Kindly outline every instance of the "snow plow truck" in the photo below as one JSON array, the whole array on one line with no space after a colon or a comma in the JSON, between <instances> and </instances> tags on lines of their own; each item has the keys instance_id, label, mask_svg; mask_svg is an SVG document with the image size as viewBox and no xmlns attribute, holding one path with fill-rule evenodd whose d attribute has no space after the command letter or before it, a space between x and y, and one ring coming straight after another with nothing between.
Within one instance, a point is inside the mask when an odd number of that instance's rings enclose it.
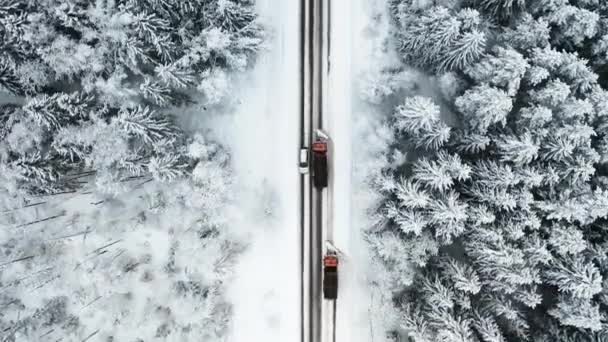
<instances>
[{"instance_id":1,"label":"snow plow truck","mask_svg":"<svg viewBox=\"0 0 608 342\"><path fill-rule=\"evenodd\" d=\"M324 298L329 300L333 300L337 299L338 289L338 257L335 253L331 252L324 256L323 263L323 290Z\"/></svg>"}]
</instances>

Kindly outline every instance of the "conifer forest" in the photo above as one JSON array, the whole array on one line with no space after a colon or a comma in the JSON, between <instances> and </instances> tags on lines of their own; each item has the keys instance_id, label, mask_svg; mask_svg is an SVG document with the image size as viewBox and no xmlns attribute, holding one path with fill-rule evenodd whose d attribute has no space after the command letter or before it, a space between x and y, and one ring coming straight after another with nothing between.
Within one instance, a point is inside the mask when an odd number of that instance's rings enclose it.
<instances>
[{"instance_id":1,"label":"conifer forest","mask_svg":"<svg viewBox=\"0 0 608 342\"><path fill-rule=\"evenodd\" d=\"M334 303L333 340L303 340L301 249L301 181L317 176L300 158L303 94L302 9L310 0L0 0L0 342L146 342L150 341L273 342L608 342L608 0L329 0L328 58L327 97L329 164L328 209L340 262L338 300Z\"/></svg>"}]
</instances>

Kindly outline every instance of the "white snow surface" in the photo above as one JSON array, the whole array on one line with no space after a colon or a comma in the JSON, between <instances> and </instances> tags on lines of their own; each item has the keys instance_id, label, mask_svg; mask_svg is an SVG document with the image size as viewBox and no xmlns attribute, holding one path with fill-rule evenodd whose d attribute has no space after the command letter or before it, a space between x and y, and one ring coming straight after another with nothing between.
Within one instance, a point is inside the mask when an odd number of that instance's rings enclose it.
<instances>
[{"instance_id":1,"label":"white snow surface","mask_svg":"<svg viewBox=\"0 0 608 342\"><path fill-rule=\"evenodd\" d=\"M243 85L244 93L236 95L242 100L235 114L212 119L213 130L223 143L229 146L238 189L234 196L237 202L231 216L233 231L240 232L249 243L248 249L240 257L234 273L235 277L228 290L228 300L235 306L228 342L249 342L298 341L300 337L300 316L299 235L299 174L297 168L297 154L299 146L300 80L299 70L300 46L299 42L301 9L297 1L258 0L259 11L271 35L267 53L263 53L251 75L246 78L252 83Z\"/></svg>"},{"instance_id":2,"label":"white snow surface","mask_svg":"<svg viewBox=\"0 0 608 342\"><path fill-rule=\"evenodd\" d=\"M395 63L395 58L385 46L389 28L387 3L381 0L333 0L330 32L331 42L328 98L329 119L327 123L328 131L333 141L333 187L331 192L333 211L332 222L334 243L345 255L340 267L340 280L336 321L336 341L341 342L365 342L386 340L385 332L391 325L391 310L386 305L387 301L372 283L379 280L361 233L372 224L367 211L375 205L378 196L366 181L382 167L381 152L387 147L383 144L386 133L383 129L381 113L375 108L365 103L360 93L361 83L368 74L379 74L381 70Z\"/></svg>"},{"instance_id":3,"label":"white snow surface","mask_svg":"<svg viewBox=\"0 0 608 342\"><path fill-rule=\"evenodd\" d=\"M328 87L326 91L327 100L324 108L323 125L332 140L332 160L330 172L330 186L328 190L329 220L327 238L333 239L335 246L350 259L343 258L339 270L339 289L336 310L336 340L350 342L365 341L365 325L355 323L361 315L359 309L364 307L367 294L358 287L358 269L356 265L358 257L355 253L356 237L352 230L351 221L351 171L352 167L351 152L351 105L352 63L351 54L353 50L353 23L352 19L353 9L358 1L344 0L330 1L330 39ZM325 327L333 327L333 302L324 300L323 317ZM332 342L330 331L326 331L323 342ZM353 305L353 301L363 304L363 306ZM361 293L360 299L355 297Z\"/></svg>"}]
</instances>

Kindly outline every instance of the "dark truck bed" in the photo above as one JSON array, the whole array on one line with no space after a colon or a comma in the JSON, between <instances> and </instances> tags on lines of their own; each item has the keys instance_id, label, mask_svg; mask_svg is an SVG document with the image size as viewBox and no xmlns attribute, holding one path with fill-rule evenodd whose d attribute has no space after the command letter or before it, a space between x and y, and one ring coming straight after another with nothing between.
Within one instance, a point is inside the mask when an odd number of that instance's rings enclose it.
<instances>
[{"instance_id":1,"label":"dark truck bed","mask_svg":"<svg viewBox=\"0 0 608 342\"><path fill-rule=\"evenodd\" d=\"M313 183L316 188L323 188L328 186L328 173L327 150L327 143L324 141L318 141L313 144L312 163L312 169Z\"/></svg>"},{"instance_id":2,"label":"dark truck bed","mask_svg":"<svg viewBox=\"0 0 608 342\"><path fill-rule=\"evenodd\" d=\"M323 290L324 298L327 299L333 300L337 299L338 289L338 258L334 255L329 255L324 258L323 281Z\"/></svg>"}]
</instances>

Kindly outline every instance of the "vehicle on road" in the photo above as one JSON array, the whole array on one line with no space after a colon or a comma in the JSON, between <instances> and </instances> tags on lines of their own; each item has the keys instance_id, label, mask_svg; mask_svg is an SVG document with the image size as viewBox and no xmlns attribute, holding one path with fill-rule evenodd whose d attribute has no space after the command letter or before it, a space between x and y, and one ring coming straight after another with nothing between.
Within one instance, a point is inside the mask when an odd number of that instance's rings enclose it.
<instances>
[{"instance_id":1,"label":"vehicle on road","mask_svg":"<svg viewBox=\"0 0 608 342\"><path fill-rule=\"evenodd\" d=\"M321 189L328 186L328 165L327 156L328 148L327 139L322 138L318 138L312 145L312 170L313 182L315 187Z\"/></svg>"},{"instance_id":2,"label":"vehicle on road","mask_svg":"<svg viewBox=\"0 0 608 342\"><path fill-rule=\"evenodd\" d=\"M332 252L328 252L328 254L324 257L323 262L323 290L324 298L329 300L333 300L337 299L338 289L338 256Z\"/></svg>"},{"instance_id":3,"label":"vehicle on road","mask_svg":"<svg viewBox=\"0 0 608 342\"><path fill-rule=\"evenodd\" d=\"M308 148L301 148L299 156L299 172L302 174L307 174L309 171L309 153Z\"/></svg>"}]
</instances>

